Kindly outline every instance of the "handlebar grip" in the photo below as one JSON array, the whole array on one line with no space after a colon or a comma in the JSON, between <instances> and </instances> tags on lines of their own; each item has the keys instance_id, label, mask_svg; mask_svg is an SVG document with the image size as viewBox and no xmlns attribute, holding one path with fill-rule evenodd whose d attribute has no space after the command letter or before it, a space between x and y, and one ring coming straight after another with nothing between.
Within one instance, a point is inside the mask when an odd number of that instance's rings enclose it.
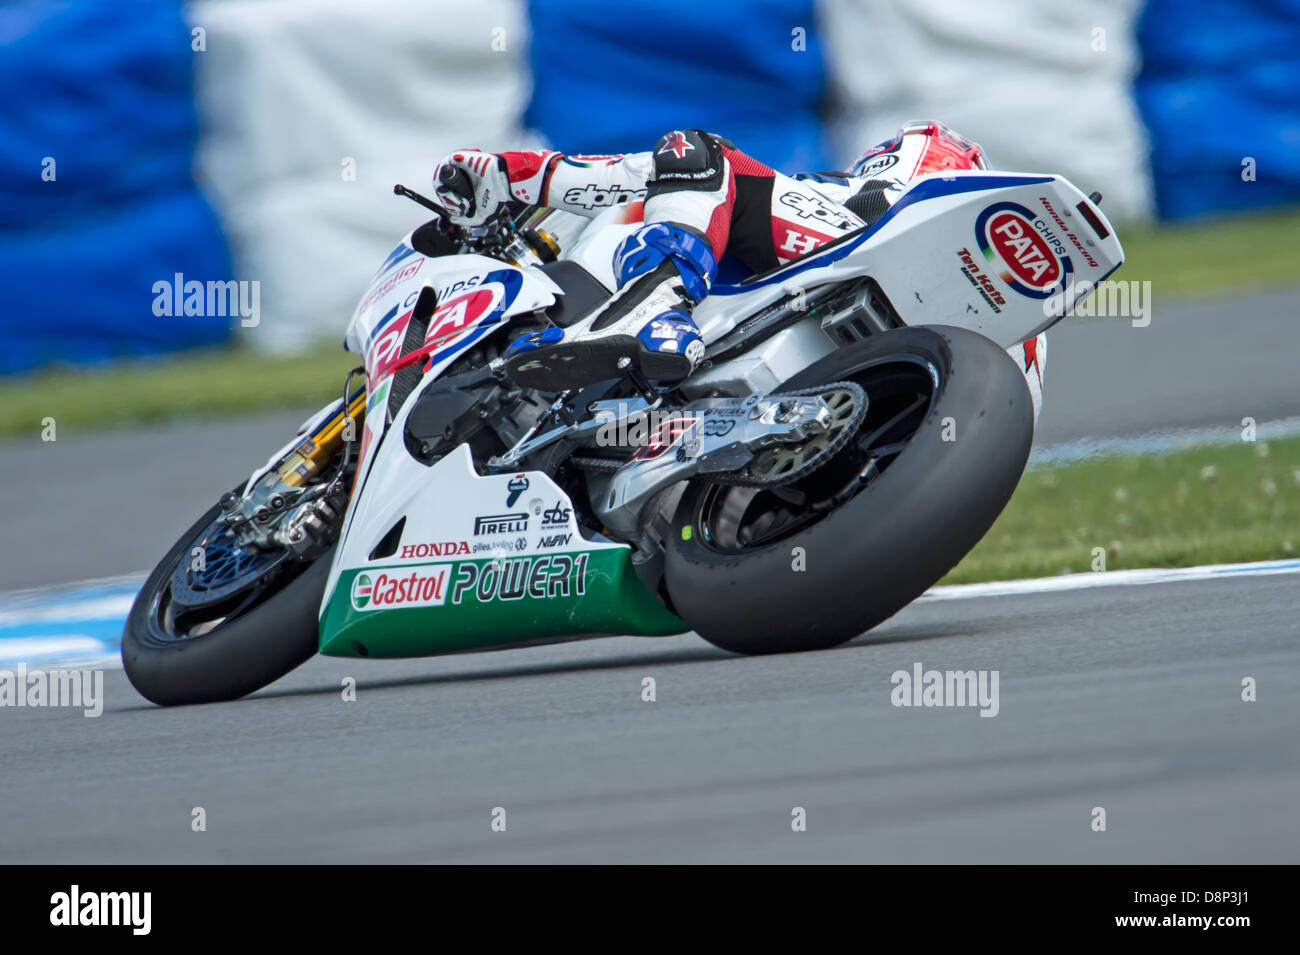
<instances>
[{"instance_id":1,"label":"handlebar grip","mask_svg":"<svg viewBox=\"0 0 1300 955\"><path fill-rule=\"evenodd\" d=\"M447 190L465 199L474 200L474 187L469 177L464 170L456 166L444 165L440 171L439 176L440 190Z\"/></svg>"}]
</instances>

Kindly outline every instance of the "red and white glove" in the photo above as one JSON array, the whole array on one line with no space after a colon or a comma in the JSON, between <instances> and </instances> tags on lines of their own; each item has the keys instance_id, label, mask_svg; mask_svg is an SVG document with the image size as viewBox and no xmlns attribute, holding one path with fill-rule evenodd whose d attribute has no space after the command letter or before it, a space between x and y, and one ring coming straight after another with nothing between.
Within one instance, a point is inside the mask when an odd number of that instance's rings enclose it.
<instances>
[{"instance_id":1,"label":"red and white glove","mask_svg":"<svg viewBox=\"0 0 1300 955\"><path fill-rule=\"evenodd\" d=\"M446 208L453 223L460 226L470 227L482 225L504 204L512 198L510 182L507 175L505 158L497 154L467 149L451 153L435 167L433 178L434 192L438 202Z\"/></svg>"}]
</instances>

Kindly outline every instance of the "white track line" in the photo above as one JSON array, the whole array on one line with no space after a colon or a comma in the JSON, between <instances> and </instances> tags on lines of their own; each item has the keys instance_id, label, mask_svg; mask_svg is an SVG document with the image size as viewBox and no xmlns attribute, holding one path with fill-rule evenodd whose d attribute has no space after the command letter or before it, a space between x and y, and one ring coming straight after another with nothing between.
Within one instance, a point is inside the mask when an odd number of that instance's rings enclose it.
<instances>
[{"instance_id":1,"label":"white track line","mask_svg":"<svg viewBox=\"0 0 1300 955\"><path fill-rule=\"evenodd\" d=\"M942 600L1057 592L1101 587L1141 585L1183 581L1204 580L1236 576L1289 574L1300 573L1300 560L1280 560L1238 564L1222 564L1183 568L1162 569L1158 568L1077 573L1050 577L934 587L921 596L920 600Z\"/></svg>"},{"instance_id":2,"label":"white track line","mask_svg":"<svg viewBox=\"0 0 1300 955\"><path fill-rule=\"evenodd\" d=\"M125 619L134 601L134 595L105 596L87 600L56 600L38 605L11 609L0 608L0 629L47 621L70 623L119 618ZM5 595L0 595L1 601Z\"/></svg>"},{"instance_id":3,"label":"white track line","mask_svg":"<svg viewBox=\"0 0 1300 955\"><path fill-rule=\"evenodd\" d=\"M1233 425L1207 428L1176 428L1130 436L1080 439L1062 443L1034 447L1029 458L1030 470L1049 469L1093 458L1132 455L1142 456L1213 447L1243 444L1240 426ZM1256 446L1275 439L1279 440L1300 434L1300 416L1257 423L1255 437Z\"/></svg>"}]
</instances>

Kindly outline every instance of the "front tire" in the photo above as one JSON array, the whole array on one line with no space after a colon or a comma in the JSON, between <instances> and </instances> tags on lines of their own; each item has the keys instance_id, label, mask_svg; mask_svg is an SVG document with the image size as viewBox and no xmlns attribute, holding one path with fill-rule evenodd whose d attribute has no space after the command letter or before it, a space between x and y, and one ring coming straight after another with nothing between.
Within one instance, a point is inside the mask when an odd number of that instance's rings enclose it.
<instances>
[{"instance_id":1,"label":"front tire","mask_svg":"<svg viewBox=\"0 0 1300 955\"><path fill-rule=\"evenodd\" d=\"M824 466L786 489L759 490L691 482L678 504L667 552L666 581L675 611L708 642L736 653L757 654L824 649L843 643L888 619L944 576L985 534L1011 497L1026 464L1034 428L1031 396L1014 361L992 341L971 331L943 326L894 329L826 356L784 384L781 391L854 379L868 391L868 411L853 439Z\"/></svg>"},{"instance_id":2,"label":"front tire","mask_svg":"<svg viewBox=\"0 0 1300 955\"><path fill-rule=\"evenodd\" d=\"M315 654L318 644L317 616L333 554L332 548L304 569L280 567L274 580L255 594L233 596L232 604L243 603L231 618L200 626L197 633L169 633L168 602L171 598L171 580L182 560L189 560L192 548L221 512L215 505L180 538L151 574L135 600L125 625L122 644L122 659L127 678L144 698L164 706L235 700L285 675Z\"/></svg>"}]
</instances>

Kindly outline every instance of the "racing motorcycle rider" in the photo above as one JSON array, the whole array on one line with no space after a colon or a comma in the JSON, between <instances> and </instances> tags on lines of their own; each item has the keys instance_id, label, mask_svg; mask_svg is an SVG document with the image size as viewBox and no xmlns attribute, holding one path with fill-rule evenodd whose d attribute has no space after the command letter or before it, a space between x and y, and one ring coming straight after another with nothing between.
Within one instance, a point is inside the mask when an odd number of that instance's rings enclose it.
<instances>
[{"instance_id":1,"label":"racing motorcycle rider","mask_svg":"<svg viewBox=\"0 0 1300 955\"><path fill-rule=\"evenodd\" d=\"M555 327L520 337L506 350L507 371L518 384L546 391L573 389L625 374L619 360L630 359L647 380L675 381L692 373L706 347L691 316L693 308L707 295L725 253L753 274L777 267L878 219L913 177L953 169L987 169L981 147L936 122L907 123L893 139L865 151L848 172L784 175L742 152L726 139L700 130L675 130L664 135L650 152L602 156L565 155L552 151L490 153L465 148L448 155L434 171L434 191L457 226L483 225L510 199L594 217L612 206L642 204L643 225L616 247L613 264L618 290L599 308L566 329ZM1027 376L1036 414L1040 407L1045 340L1041 335L1009 350ZM465 172L451 189L452 169Z\"/></svg>"}]
</instances>

